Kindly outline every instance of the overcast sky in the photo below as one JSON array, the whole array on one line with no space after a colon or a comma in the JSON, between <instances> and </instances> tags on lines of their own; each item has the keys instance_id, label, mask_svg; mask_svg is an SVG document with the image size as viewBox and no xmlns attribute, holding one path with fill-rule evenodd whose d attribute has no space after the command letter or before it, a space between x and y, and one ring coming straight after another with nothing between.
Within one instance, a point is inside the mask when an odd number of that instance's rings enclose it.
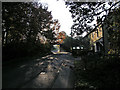
<instances>
[{"instance_id":1,"label":"overcast sky","mask_svg":"<svg viewBox=\"0 0 120 90\"><path fill-rule=\"evenodd\" d=\"M70 35L71 31L71 26L73 25L73 21L71 15L70 11L69 13L69 8L66 8L66 6L64 0L57 0L59 1L55 0L39 0L37 1L45 5L47 4L48 6L48 10L51 11L52 11L53 20L54 19L58 19L61 26L60 29L60 31L65 31L67 35ZM95 19L92 23L88 24L90 25L96 24L96 17ZM85 32L81 35L84 36L86 35L86 32ZM101 16L103 15L102 13ZM99 11L101 11L100 9ZM108 8L108 5L107 6Z\"/></svg>"},{"instance_id":2,"label":"overcast sky","mask_svg":"<svg viewBox=\"0 0 120 90\"><path fill-rule=\"evenodd\" d=\"M69 35L71 31L71 27L73 23L72 16L71 18L71 13L70 13L68 8L66 8L65 2L62 0L57 1L55 0L39 0L39 2L46 3L48 4L48 10L51 11L52 11L53 20L54 19L58 19L60 24L61 24L60 31L65 31L67 35Z\"/></svg>"}]
</instances>

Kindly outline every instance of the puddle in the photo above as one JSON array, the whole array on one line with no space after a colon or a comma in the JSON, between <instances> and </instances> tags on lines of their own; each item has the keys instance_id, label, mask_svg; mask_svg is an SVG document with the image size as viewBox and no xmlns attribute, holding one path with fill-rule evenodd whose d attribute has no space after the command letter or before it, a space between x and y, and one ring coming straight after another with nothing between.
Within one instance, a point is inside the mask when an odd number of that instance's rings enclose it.
<instances>
[{"instance_id":1,"label":"puddle","mask_svg":"<svg viewBox=\"0 0 120 90\"><path fill-rule=\"evenodd\" d=\"M46 74L46 72L42 72L39 74L44 75Z\"/></svg>"}]
</instances>

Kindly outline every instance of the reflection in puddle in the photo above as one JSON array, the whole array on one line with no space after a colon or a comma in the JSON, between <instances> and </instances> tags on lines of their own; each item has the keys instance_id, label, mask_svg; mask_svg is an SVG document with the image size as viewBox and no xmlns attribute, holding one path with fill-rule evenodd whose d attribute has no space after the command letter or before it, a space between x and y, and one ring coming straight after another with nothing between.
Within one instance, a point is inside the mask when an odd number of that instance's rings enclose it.
<instances>
[{"instance_id":1,"label":"reflection in puddle","mask_svg":"<svg viewBox=\"0 0 120 90\"><path fill-rule=\"evenodd\" d=\"M23 68L27 65L21 65L20 68Z\"/></svg>"},{"instance_id":2,"label":"reflection in puddle","mask_svg":"<svg viewBox=\"0 0 120 90\"><path fill-rule=\"evenodd\" d=\"M54 57L50 57L47 59L54 59Z\"/></svg>"},{"instance_id":3,"label":"reflection in puddle","mask_svg":"<svg viewBox=\"0 0 120 90\"><path fill-rule=\"evenodd\" d=\"M36 61L40 61L40 59L36 59Z\"/></svg>"},{"instance_id":4,"label":"reflection in puddle","mask_svg":"<svg viewBox=\"0 0 120 90\"><path fill-rule=\"evenodd\" d=\"M40 62L39 65L42 65L43 63L44 62Z\"/></svg>"},{"instance_id":5,"label":"reflection in puddle","mask_svg":"<svg viewBox=\"0 0 120 90\"><path fill-rule=\"evenodd\" d=\"M52 55L48 55L44 57L41 58L44 59L50 57Z\"/></svg>"},{"instance_id":6,"label":"reflection in puddle","mask_svg":"<svg viewBox=\"0 0 120 90\"><path fill-rule=\"evenodd\" d=\"M42 75L47 74L44 72L39 73Z\"/></svg>"}]
</instances>

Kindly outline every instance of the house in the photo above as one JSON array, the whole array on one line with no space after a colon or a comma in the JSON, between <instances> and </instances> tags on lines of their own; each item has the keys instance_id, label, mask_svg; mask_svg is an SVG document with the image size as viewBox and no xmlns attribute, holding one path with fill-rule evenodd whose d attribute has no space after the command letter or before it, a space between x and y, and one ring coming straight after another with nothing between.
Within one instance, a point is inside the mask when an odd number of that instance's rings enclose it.
<instances>
[{"instance_id":1,"label":"house","mask_svg":"<svg viewBox=\"0 0 120 90\"><path fill-rule=\"evenodd\" d=\"M88 33L84 38L84 41L87 37L89 39L90 45L90 50L95 51L93 52L103 53L104 51L104 44L103 35L104 37L103 29L101 25L100 25L96 28L94 28L93 32Z\"/></svg>"},{"instance_id":2,"label":"house","mask_svg":"<svg viewBox=\"0 0 120 90\"><path fill-rule=\"evenodd\" d=\"M105 54L103 55L120 55L119 52L120 54L120 46L119 44L120 40L119 36L120 38L120 32L119 34L120 29L118 28L120 27L119 20L120 22L119 17L120 17L119 13L120 15L119 11L120 13L120 8L116 8L118 9L114 9L110 12L109 13L102 24L101 26L99 23L98 27L93 30L93 32L88 33L85 37L85 38L89 38L90 40L91 50L93 50L95 52L100 52Z\"/></svg>"},{"instance_id":3,"label":"house","mask_svg":"<svg viewBox=\"0 0 120 90\"><path fill-rule=\"evenodd\" d=\"M95 28L97 29L93 32L89 34L90 41L91 49L92 50L94 50L94 52L102 52L103 50L103 31L101 26L101 25L97 27L99 28Z\"/></svg>"}]
</instances>

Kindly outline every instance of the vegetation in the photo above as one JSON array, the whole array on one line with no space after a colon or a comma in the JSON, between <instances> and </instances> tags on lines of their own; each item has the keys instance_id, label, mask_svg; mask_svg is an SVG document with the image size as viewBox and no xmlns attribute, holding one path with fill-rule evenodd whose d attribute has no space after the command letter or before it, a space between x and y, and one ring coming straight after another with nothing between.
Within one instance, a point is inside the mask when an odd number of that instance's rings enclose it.
<instances>
[{"instance_id":1,"label":"vegetation","mask_svg":"<svg viewBox=\"0 0 120 90\"><path fill-rule=\"evenodd\" d=\"M66 36L66 39L65 37L64 41L61 45L61 47L65 50L69 52L71 51L71 40L72 38L68 36Z\"/></svg>"},{"instance_id":2,"label":"vegetation","mask_svg":"<svg viewBox=\"0 0 120 90\"><path fill-rule=\"evenodd\" d=\"M118 46L120 40L119 39L120 35L119 30L120 32L119 27L120 27L119 20L120 22L119 18L120 14L119 12L120 2L119 0L118 1L112 2L66 2L66 6L67 4L70 8L70 12L71 12L74 23L71 29L71 35L72 37L77 35L77 36L81 35L86 32L88 34L92 33L93 32L101 25L103 30L103 32L109 32L104 36L103 37L103 42L105 43L104 40L105 40L104 37L108 37L108 41L110 45L108 45L109 49L109 54L115 54L119 55L119 50L120 52L119 46L119 44ZM93 26L92 23L95 21L97 21L97 25L95 22ZM103 46L104 44L104 48L106 48L104 43ZM84 41L86 41L85 39Z\"/></svg>"},{"instance_id":3,"label":"vegetation","mask_svg":"<svg viewBox=\"0 0 120 90\"><path fill-rule=\"evenodd\" d=\"M39 3L25 2L13 2L7 3L9 2L6 2L2 3L2 16L3 14L2 21L2 37L3 55L3 61L15 58L29 56L33 56L39 53L40 55L48 53L51 51L51 47L55 40L55 35L53 27L50 27L51 25L55 27L54 22L52 19L52 17L51 12L47 11L47 7L46 7Z\"/></svg>"},{"instance_id":4,"label":"vegetation","mask_svg":"<svg viewBox=\"0 0 120 90\"><path fill-rule=\"evenodd\" d=\"M109 89L113 88L114 90L118 90L120 87L119 88L120 82L120 76L119 78L120 74L119 72L120 70L120 58L116 57L108 58L109 57L102 58L98 58L98 55L92 55L94 56L89 56L85 57L80 61L75 61L75 71L74 69L75 75L75 88L78 89L76 88L81 88L83 90L92 90L105 89Z\"/></svg>"},{"instance_id":5,"label":"vegetation","mask_svg":"<svg viewBox=\"0 0 120 90\"><path fill-rule=\"evenodd\" d=\"M93 28L97 28L99 25L100 24L102 25L104 21L105 18L107 17L108 13L112 11L114 7L115 8L120 6L119 5L120 1L119 0L115 2L107 2L109 3L103 2L87 2L89 1L85 2L66 2L66 6L67 4L70 8L70 12L71 12L74 23L71 29L72 29L71 35L73 36L76 35L80 35L84 33L85 32L90 33L94 31L95 29ZM98 19L96 20L98 20L98 25L96 25L96 22L93 27L91 24L94 20Z\"/></svg>"},{"instance_id":6,"label":"vegetation","mask_svg":"<svg viewBox=\"0 0 120 90\"><path fill-rule=\"evenodd\" d=\"M109 50L108 54L116 55L120 55L120 44L119 46L120 42L120 8L116 8L118 9L115 9L109 13L105 21L106 29L108 32L108 36L109 46Z\"/></svg>"},{"instance_id":7,"label":"vegetation","mask_svg":"<svg viewBox=\"0 0 120 90\"><path fill-rule=\"evenodd\" d=\"M52 17L51 13L47 10L48 8L39 3L23 2L17 2L5 3L5 1L2 5L2 32L3 60L4 61L16 58L30 56L28 57L33 56L39 54L39 56L42 56L46 54L50 53L52 45L56 43L57 43L61 44L62 48L69 52L71 51L72 47L78 47L84 46L85 50L81 55L81 52L78 52L78 54L82 59L79 61L75 61L75 66L74 70L75 76L75 89L79 88L84 89L94 89L92 90L103 88L107 89L112 88L117 89L115 88L119 88L120 82L120 55L120 21L120 9L119 5L120 1L117 2L110 2L106 4L105 2L67 2L65 3L71 7L70 11L75 22L71 29L72 29L71 36L72 37L66 36L65 32L61 32L59 33L60 24L59 24L58 20L53 20ZM109 48L109 52L107 53L111 55L112 56L102 56L103 54L101 55L96 53L88 54L88 52L90 48L90 42L88 38L85 38L78 36L81 35L85 32L90 33L94 31L100 25L109 33L105 35L108 37ZM98 26L97 24L93 26L89 24L95 20L95 16L96 17ZM110 6L109 9L106 5ZM103 14L104 12L104 15L100 15ZM77 36L79 37L74 37Z\"/></svg>"},{"instance_id":8,"label":"vegetation","mask_svg":"<svg viewBox=\"0 0 120 90\"><path fill-rule=\"evenodd\" d=\"M86 50L89 50L90 48L90 43L88 38L78 37L73 38L68 36L67 35L64 41L61 45L63 49L69 52L71 52L71 49L73 52L72 48L73 50L73 47L79 47L79 48L83 47L85 51ZM76 51L75 50L75 52L76 52ZM79 51L78 50L78 52L79 52ZM79 54L80 56L80 53Z\"/></svg>"},{"instance_id":9,"label":"vegetation","mask_svg":"<svg viewBox=\"0 0 120 90\"><path fill-rule=\"evenodd\" d=\"M83 58L79 61L75 61L75 67L74 71L75 75L75 89L80 88L83 90L96 90L104 88L105 89L110 89L112 88L116 90L120 89L119 84L120 86L120 77L119 79L120 73L120 51L119 42L120 32L119 34L120 28L120 16L120 1L118 0L118 2L111 2L107 4L106 2L83 2L66 2L67 5L71 7L70 11L75 22L71 29L72 29L71 35L72 37L77 35L77 36L81 35L85 32L89 33L87 34L94 32L99 25L102 25L102 28L108 32L106 35L106 36L108 40L108 46L109 50L108 54L111 54L107 56L101 56L101 55L97 53L93 53L93 55L82 54L84 55L80 56ZM93 26L89 24L95 20L97 20L97 24ZM108 5L109 5L109 7L105 7ZM85 41L87 40L83 40L83 42ZM104 36L103 39L104 41ZM88 46L90 46L89 44ZM102 14L104 15L101 15ZM95 18L96 16L96 19ZM104 46L104 43L103 44Z\"/></svg>"}]
</instances>

